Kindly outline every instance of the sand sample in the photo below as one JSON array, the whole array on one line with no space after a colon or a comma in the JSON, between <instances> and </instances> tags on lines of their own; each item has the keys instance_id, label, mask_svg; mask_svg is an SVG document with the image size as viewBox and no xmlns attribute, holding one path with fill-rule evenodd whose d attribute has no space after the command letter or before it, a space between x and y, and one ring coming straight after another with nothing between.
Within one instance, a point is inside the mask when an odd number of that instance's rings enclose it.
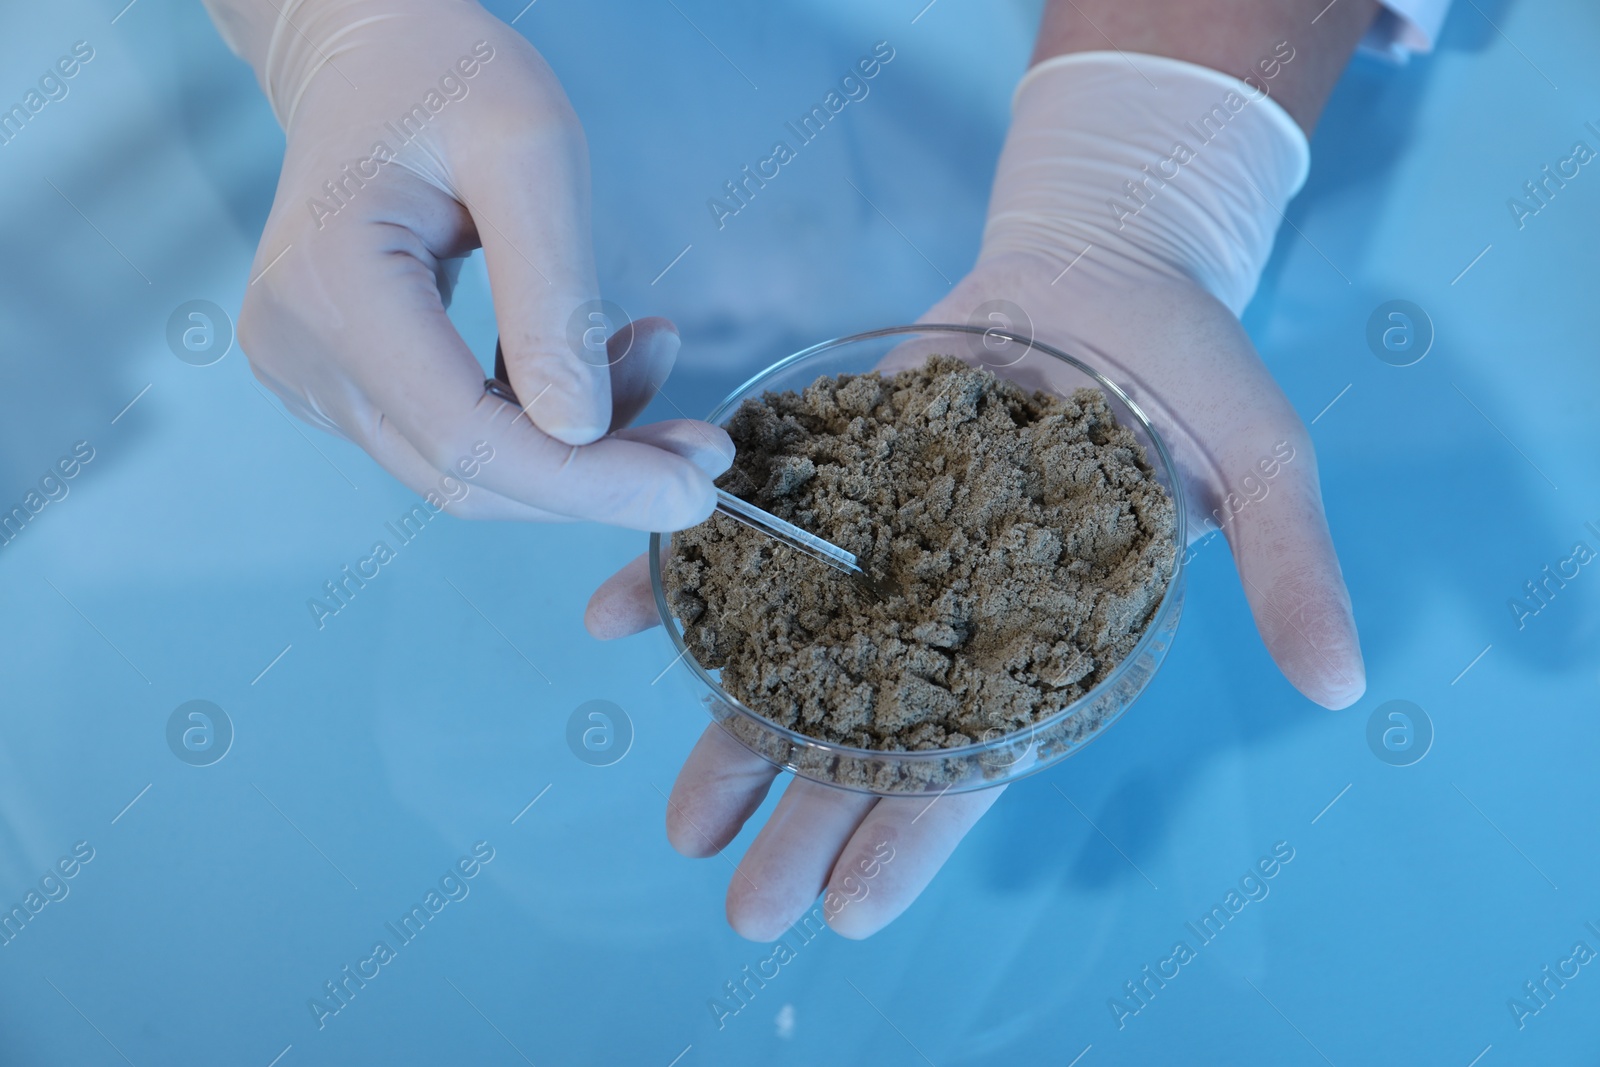
<instances>
[{"instance_id":1,"label":"sand sample","mask_svg":"<svg viewBox=\"0 0 1600 1067\"><path fill-rule=\"evenodd\" d=\"M769 393L745 401L725 426L738 447L734 466L717 481L723 488L849 550L874 574L891 573L902 593L880 603L850 578L721 515L675 536L662 573L669 603L682 624L690 651L706 669L720 668L723 688L765 719L822 741L875 750L931 750L992 741L1054 714L1105 678L1133 648L1161 601L1174 566L1173 505L1130 430L1118 424L1102 393L1080 388L1069 399L1027 389L943 355L914 370L820 378L802 392Z\"/></svg>"}]
</instances>

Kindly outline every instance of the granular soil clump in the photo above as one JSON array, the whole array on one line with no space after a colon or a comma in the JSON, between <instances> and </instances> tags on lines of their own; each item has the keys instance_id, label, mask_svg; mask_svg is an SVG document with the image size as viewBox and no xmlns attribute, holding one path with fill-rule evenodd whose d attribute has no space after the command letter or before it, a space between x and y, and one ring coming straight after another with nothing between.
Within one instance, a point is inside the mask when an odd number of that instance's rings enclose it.
<instances>
[{"instance_id":1,"label":"granular soil clump","mask_svg":"<svg viewBox=\"0 0 1600 1067\"><path fill-rule=\"evenodd\" d=\"M726 425L738 454L719 486L855 553L869 573L891 575L901 592L880 603L856 581L720 514L675 536L662 572L669 602L682 624L691 654L707 669L720 668L722 688L774 723L824 741L875 750L932 750L995 740L1053 714L1095 686L1131 651L1162 599L1174 566L1173 505L1131 431L1117 422L1102 392L1080 388L1069 398L1031 391L945 355L915 370L820 378L805 389L747 399Z\"/></svg>"}]
</instances>

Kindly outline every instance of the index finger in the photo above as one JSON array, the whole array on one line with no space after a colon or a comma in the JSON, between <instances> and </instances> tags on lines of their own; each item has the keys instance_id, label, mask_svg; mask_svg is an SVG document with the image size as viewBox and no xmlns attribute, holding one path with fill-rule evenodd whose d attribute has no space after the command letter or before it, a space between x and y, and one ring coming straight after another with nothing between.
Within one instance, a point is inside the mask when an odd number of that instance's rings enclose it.
<instances>
[{"instance_id":1,"label":"index finger","mask_svg":"<svg viewBox=\"0 0 1600 1067\"><path fill-rule=\"evenodd\" d=\"M476 469L477 484L510 499L568 516L643 530L677 530L703 521L715 507L715 493L710 477L689 459L648 444L612 436L578 447L541 431L531 416L545 399L538 396L507 420L505 402L485 392L483 372L445 313L435 276L439 259L417 233L385 225L366 225L326 251L325 269L355 280L353 290L367 297L345 301L335 345L365 347L383 356L378 361L365 354L353 364L366 373L355 383L366 395L339 397L372 436L378 422L388 419L435 470L449 471L484 442L494 449L494 458ZM721 428L705 426L706 435L723 435ZM294 294L285 294L285 304L295 306ZM314 292L304 300L327 299Z\"/></svg>"},{"instance_id":2,"label":"index finger","mask_svg":"<svg viewBox=\"0 0 1600 1067\"><path fill-rule=\"evenodd\" d=\"M611 395L605 339L620 322L604 327L594 349L586 348L589 335L580 331L577 347L568 333L574 318L588 330L587 310L601 308L590 227L590 179L585 138L556 77L524 40L506 42L528 91L527 106L513 111L510 127L490 145L475 143L469 149L470 163L459 168L456 193L471 216L483 249L510 381L523 398L544 397L528 415L536 427L565 444L588 444L605 435L611 422Z\"/></svg>"}]
</instances>

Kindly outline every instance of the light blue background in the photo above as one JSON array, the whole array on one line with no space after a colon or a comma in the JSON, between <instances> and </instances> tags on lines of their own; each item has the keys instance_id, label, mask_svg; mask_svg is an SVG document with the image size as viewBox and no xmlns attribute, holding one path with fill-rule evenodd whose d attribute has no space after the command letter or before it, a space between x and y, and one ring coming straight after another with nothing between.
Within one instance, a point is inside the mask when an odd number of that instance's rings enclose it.
<instances>
[{"instance_id":1,"label":"light blue background","mask_svg":"<svg viewBox=\"0 0 1600 1067\"><path fill-rule=\"evenodd\" d=\"M1595 354L1600 175L1590 166L1519 232L1505 202L1600 120L1595 9L1578 1L1457 3L1437 53L1401 71L1358 60L1316 133L1314 176L1296 203L1246 324L1314 432L1330 516L1364 640L1369 694L1339 714L1316 709L1283 682L1259 644L1225 550L1199 548L1177 647L1137 709L1081 756L1012 788L905 918L864 944L823 935L719 1031L705 1002L769 949L736 938L721 915L730 861L680 859L664 841L662 796L705 719L689 695L659 632L602 647L580 629L588 592L645 541L623 530L436 522L320 633L304 603L415 501L361 453L287 419L235 352L207 369L178 362L163 340L167 315L191 298L237 310L283 143L248 70L227 52L194 0L97 0L65 0L0 14L0 101L9 104L78 39L97 56L0 154L0 502L8 509L75 440L89 439L97 457L0 557L0 901L12 903L79 839L97 855L0 955L0 1062L17 1065L467 1063L803 1064L1192 1063L1589 1064L1600 1046L1600 970L1588 966L1519 1031L1505 1003L1600 922L1596 841L1600 577L1588 567L1519 632L1506 601L1600 525ZM516 23L550 58L586 124L593 156L597 250L606 294L635 314L669 314L683 329L681 368L650 415L701 414L750 371L820 338L913 319L971 264L1014 79L1024 67L1037 10L1029 3L911 2L768 5L538 2ZM719 233L704 203L881 38L898 53L856 104ZM306 1004L479 839L497 852L473 886L320 1032ZM1271 887L1119 1032L1106 1004L1280 840L1296 850ZM163 738L171 710L196 697L224 706L238 731L231 753L207 769L181 764ZM1438 340L1415 367L1391 368L1366 349L1367 315L1391 297L1427 308ZM1438 734L1426 759L1406 769L1380 763L1364 740L1373 708L1402 697L1425 708ZM587 767L564 744L567 715L590 698L626 708L638 736L620 764ZM493 353L485 277L474 259L453 312L477 352Z\"/></svg>"}]
</instances>

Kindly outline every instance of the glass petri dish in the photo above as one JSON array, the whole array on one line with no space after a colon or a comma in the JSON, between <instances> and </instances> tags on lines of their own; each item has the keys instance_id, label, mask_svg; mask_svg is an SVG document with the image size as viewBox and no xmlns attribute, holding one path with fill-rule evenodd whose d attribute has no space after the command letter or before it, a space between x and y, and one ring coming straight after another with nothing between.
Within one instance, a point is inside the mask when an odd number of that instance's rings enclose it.
<instances>
[{"instance_id":1,"label":"glass petri dish","mask_svg":"<svg viewBox=\"0 0 1600 1067\"><path fill-rule=\"evenodd\" d=\"M930 796L995 787L1037 772L1075 753L1117 720L1144 690L1167 655L1176 632L1182 608L1185 510L1181 483L1171 456L1155 427L1123 389L1076 358L1039 341L1005 331L960 325L921 324L890 327L823 342L782 359L740 385L707 416L707 421L724 425L744 400L772 391L802 390L821 376L895 371L919 365L933 354L955 355L1026 387L1065 396L1085 386L1103 392L1118 421L1137 437L1153 474L1174 501L1172 540L1177 548L1165 592L1134 648L1098 685L1029 727L961 747L914 751L887 751L857 748L812 738L768 720L722 688L718 670L706 670L685 642L683 627L668 604L660 562L671 549L671 534L652 533L649 544L651 584L662 626L686 667L690 692L736 740L781 769L823 784L883 796Z\"/></svg>"}]
</instances>

